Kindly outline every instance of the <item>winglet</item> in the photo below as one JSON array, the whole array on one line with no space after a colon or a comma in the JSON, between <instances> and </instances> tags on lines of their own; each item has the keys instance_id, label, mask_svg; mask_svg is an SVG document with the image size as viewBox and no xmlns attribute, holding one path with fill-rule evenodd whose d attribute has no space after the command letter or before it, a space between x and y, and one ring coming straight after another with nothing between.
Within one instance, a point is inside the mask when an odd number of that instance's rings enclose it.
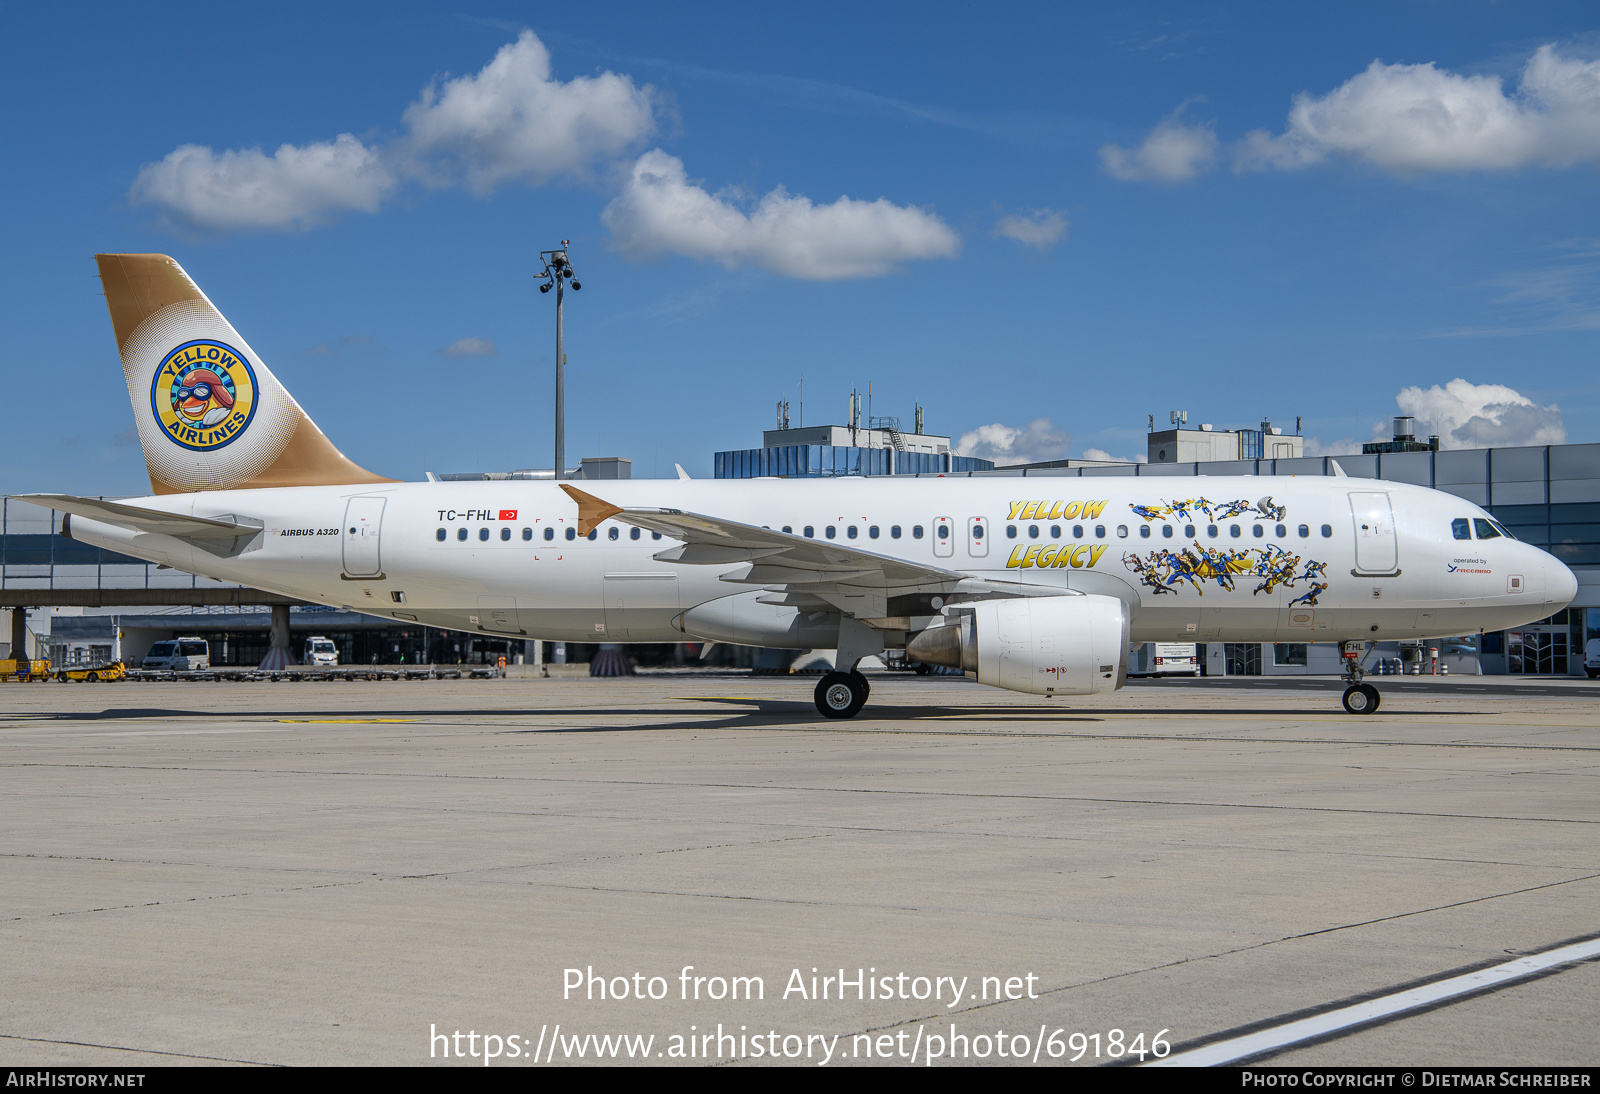
<instances>
[{"instance_id":1,"label":"winglet","mask_svg":"<svg viewBox=\"0 0 1600 1094\"><path fill-rule=\"evenodd\" d=\"M1330 472L1333 477L1348 477L1346 473L1337 461L1330 458L1328 461Z\"/></svg>"},{"instance_id":2,"label":"winglet","mask_svg":"<svg viewBox=\"0 0 1600 1094\"><path fill-rule=\"evenodd\" d=\"M678 479L681 481L685 481L690 480L690 476L680 463L675 463Z\"/></svg>"},{"instance_id":3,"label":"winglet","mask_svg":"<svg viewBox=\"0 0 1600 1094\"><path fill-rule=\"evenodd\" d=\"M604 520L623 511L621 507L612 504L563 483L561 487L579 506L578 534L585 536Z\"/></svg>"}]
</instances>

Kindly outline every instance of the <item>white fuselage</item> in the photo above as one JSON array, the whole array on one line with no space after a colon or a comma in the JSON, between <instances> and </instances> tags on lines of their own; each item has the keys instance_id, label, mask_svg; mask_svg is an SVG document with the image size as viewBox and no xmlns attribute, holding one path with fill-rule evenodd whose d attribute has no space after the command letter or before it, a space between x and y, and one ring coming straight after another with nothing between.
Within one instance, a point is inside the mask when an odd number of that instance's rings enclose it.
<instances>
[{"instance_id":1,"label":"white fuselage","mask_svg":"<svg viewBox=\"0 0 1600 1094\"><path fill-rule=\"evenodd\" d=\"M1406 484L1350 478L1139 477L849 478L790 480L624 480L584 484L586 489L623 508L669 508L780 529L855 548L984 578L1121 596L1133 606L1132 641L1277 641L1396 640L1498 630L1539 619L1565 606L1577 592L1572 572L1545 551L1503 536L1479 537L1487 512L1452 495ZM654 559L675 543L614 519L600 524L592 538L576 536L577 506L553 482L485 481L221 491L128 499L150 510L261 523L262 532L231 557L175 538L74 517L70 534L78 540L217 579L381 616L455 629L563 641L673 642L698 637L681 629L683 611L723 597L751 594L751 585L731 584L750 564L692 565ZM1465 519L1473 535L1461 540L1452 523Z\"/></svg>"}]
</instances>

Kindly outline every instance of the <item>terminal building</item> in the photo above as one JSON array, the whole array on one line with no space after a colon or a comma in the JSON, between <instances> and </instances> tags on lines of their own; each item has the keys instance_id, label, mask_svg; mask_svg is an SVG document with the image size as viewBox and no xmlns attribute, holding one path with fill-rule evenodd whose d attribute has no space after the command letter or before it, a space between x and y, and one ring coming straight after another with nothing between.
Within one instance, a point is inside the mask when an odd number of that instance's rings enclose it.
<instances>
[{"instance_id":1,"label":"terminal building","mask_svg":"<svg viewBox=\"0 0 1600 1094\"><path fill-rule=\"evenodd\" d=\"M991 461L952 454L950 437L925 434L922 407L915 407L913 431L903 431L899 417L869 415L867 427L860 426L860 395L851 394L849 424L790 428L787 402L778 403L778 428L763 432L762 447L715 452L713 477L738 479L764 477L802 478L967 473L994 469Z\"/></svg>"}]
</instances>

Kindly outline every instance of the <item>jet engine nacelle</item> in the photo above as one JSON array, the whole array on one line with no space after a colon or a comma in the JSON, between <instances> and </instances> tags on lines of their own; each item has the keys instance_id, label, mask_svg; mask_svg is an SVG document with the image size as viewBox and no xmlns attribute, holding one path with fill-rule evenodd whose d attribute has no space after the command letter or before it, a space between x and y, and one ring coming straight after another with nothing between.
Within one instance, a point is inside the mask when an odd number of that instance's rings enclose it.
<instances>
[{"instance_id":1,"label":"jet engine nacelle","mask_svg":"<svg viewBox=\"0 0 1600 1094\"><path fill-rule=\"evenodd\" d=\"M911 660L963 669L981 683L1024 693L1051 695L1079 695L1115 691L1125 684L1131 618L1125 604L1119 598L1097 595L1006 599L980 602L951 624L922 631L908 644L907 653Z\"/></svg>"}]
</instances>

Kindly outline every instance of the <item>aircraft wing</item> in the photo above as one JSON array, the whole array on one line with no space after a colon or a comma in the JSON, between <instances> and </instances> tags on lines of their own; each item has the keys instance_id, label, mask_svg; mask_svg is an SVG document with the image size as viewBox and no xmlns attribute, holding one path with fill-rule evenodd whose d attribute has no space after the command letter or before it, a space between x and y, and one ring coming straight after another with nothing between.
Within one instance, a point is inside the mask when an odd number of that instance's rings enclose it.
<instances>
[{"instance_id":1,"label":"aircraft wing","mask_svg":"<svg viewBox=\"0 0 1600 1094\"><path fill-rule=\"evenodd\" d=\"M857 589L942 591L957 599L979 599L996 597L1075 595L1060 587L977 579L952 569L913 562L826 540L819 540L703 514L671 509L624 509L562 483L562 489L580 505L579 534L585 535L605 519L614 519L682 541L653 556L661 561L719 566L748 561L749 570L727 573L722 579L733 583L767 586L785 586L826 597L831 586L842 586Z\"/></svg>"},{"instance_id":2,"label":"aircraft wing","mask_svg":"<svg viewBox=\"0 0 1600 1094\"><path fill-rule=\"evenodd\" d=\"M241 523L233 517L209 518L175 514L122 503L67 495L30 494L12 496L19 500L139 532L159 534L194 540L227 539L243 536L252 536L261 531L260 523Z\"/></svg>"}]
</instances>

